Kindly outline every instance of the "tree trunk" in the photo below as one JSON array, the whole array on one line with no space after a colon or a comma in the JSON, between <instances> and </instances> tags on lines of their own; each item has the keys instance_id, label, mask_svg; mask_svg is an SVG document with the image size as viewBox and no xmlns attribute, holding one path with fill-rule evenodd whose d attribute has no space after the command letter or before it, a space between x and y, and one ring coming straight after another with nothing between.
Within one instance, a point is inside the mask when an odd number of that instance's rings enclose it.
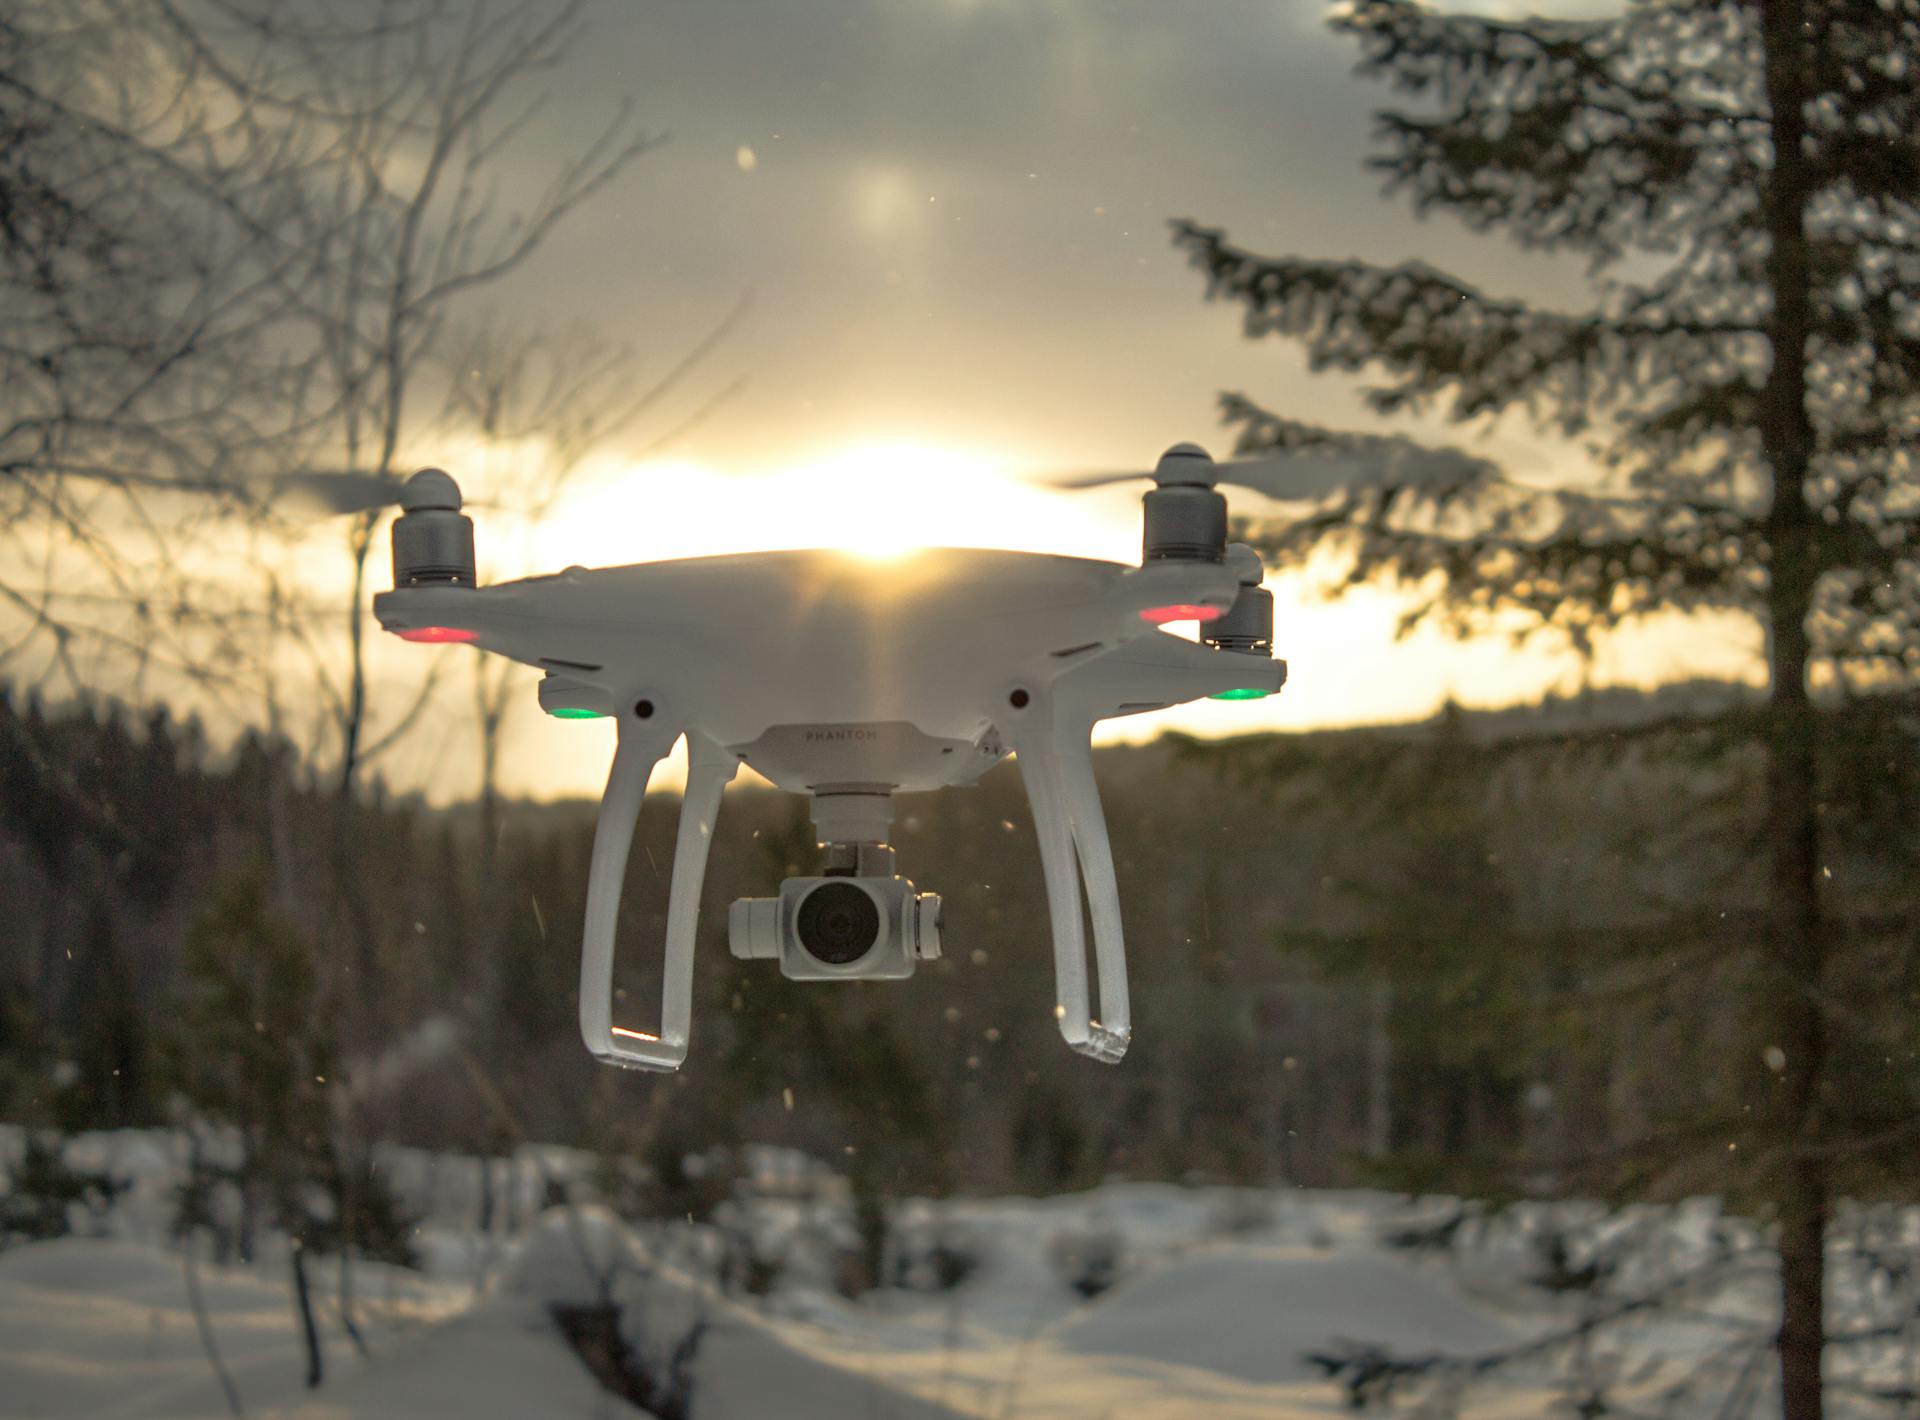
<instances>
[{"instance_id":1,"label":"tree trunk","mask_svg":"<svg viewBox=\"0 0 1920 1420\"><path fill-rule=\"evenodd\" d=\"M481 739L479 800L481 839L480 859L490 881L498 853L500 828L498 779L499 751L512 683L505 671L490 672L483 657L476 662L476 699L477 721Z\"/></svg>"},{"instance_id":2,"label":"tree trunk","mask_svg":"<svg viewBox=\"0 0 1920 1420\"><path fill-rule=\"evenodd\" d=\"M65 878L51 875L35 970L35 1005L41 1019L50 1021L59 1019L59 1003L62 994L58 983L60 956L59 940L66 915L63 907L70 899Z\"/></svg>"},{"instance_id":3,"label":"tree trunk","mask_svg":"<svg viewBox=\"0 0 1920 1420\"><path fill-rule=\"evenodd\" d=\"M305 1263L305 1248L296 1237L291 1244L291 1263L297 1315L301 1328L308 1364L305 1384L310 1389L317 1389L323 1381L323 1353L313 1311L308 1276Z\"/></svg>"},{"instance_id":4,"label":"tree trunk","mask_svg":"<svg viewBox=\"0 0 1920 1420\"><path fill-rule=\"evenodd\" d=\"M353 1252L358 1240L358 1190L360 1161L356 1154L350 1104L345 1090L337 1082L331 1089L336 1118L336 1155L340 1181L338 1206L340 1234L337 1301L342 1328L363 1359L371 1354L357 1322L353 1278Z\"/></svg>"},{"instance_id":5,"label":"tree trunk","mask_svg":"<svg viewBox=\"0 0 1920 1420\"><path fill-rule=\"evenodd\" d=\"M1367 1115L1367 1153L1370 1158L1380 1160L1387 1158L1392 1150L1392 1050L1391 1033L1392 987L1389 978L1381 977L1373 983L1370 994L1367 1051L1368 1102Z\"/></svg>"},{"instance_id":6,"label":"tree trunk","mask_svg":"<svg viewBox=\"0 0 1920 1420\"><path fill-rule=\"evenodd\" d=\"M351 799L359 767L360 747L366 711L366 691L363 607L367 569L379 513L371 510L357 519L350 534L350 550L353 566L347 630L349 634L349 691L342 719L342 753L337 792L342 799Z\"/></svg>"},{"instance_id":7,"label":"tree trunk","mask_svg":"<svg viewBox=\"0 0 1920 1420\"><path fill-rule=\"evenodd\" d=\"M1821 1420L1824 1334L1824 1238L1830 1187L1827 1162L1817 1146L1819 1086L1827 1053L1822 998L1824 941L1818 878L1817 768L1814 711L1808 697L1808 614L1819 573L1815 523L1804 493L1815 438L1807 407L1806 352L1811 310L1811 277L1804 219L1808 182L1804 150L1805 44L1801 0L1765 0L1761 12L1774 156L1764 207L1771 247L1766 272L1774 303L1769 332L1773 358L1759 410L1760 436L1775 483L1767 527L1771 555L1768 619L1771 688L1767 734L1766 795L1768 870L1765 1009L1777 1045L1785 1054L1767 1114L1771 1188L1777 1207L1782 1322L1777 1343L1783 1420Z\"/></svg>"},{"instance_id":8,"label":"tree trunk","mask_svg":"<svg viewBox=\"0 0 1920 1420\"><path fill-rule=\"evenodd\" d=\"M259 1180L256 1173L257 1145L251 1131L242 1120L241 1131L245 1151L235 1179L240 1205L237 1245L239 1260L250 1267L255 1262L256 1248Z\"/></svg>"},{"instance_id":9,"label":"tree trunk","mask_svg":"<svg viewBox=\"0 0 1920 1420\"><path fill-rule=\"evenodd\" d=\"M200 1285L194 1252L197 1235L190 1228L182 1239L181 1249L185 1287L201 1344L220 1387L229 1412L234 1417L244 1416L244 1411L238 1392L221 1356Z\"/></svg>"}]
</instances>

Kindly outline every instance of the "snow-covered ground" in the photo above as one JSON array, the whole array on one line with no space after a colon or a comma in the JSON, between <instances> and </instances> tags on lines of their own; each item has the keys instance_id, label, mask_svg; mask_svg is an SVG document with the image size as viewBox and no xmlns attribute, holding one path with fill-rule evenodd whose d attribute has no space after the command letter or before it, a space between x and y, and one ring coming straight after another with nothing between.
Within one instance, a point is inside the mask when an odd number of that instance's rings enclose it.
<instances>
[{"instance_id":1,"label":"snow-covered ground","mask_svg":"<svg viewBox=\"0 0 1920 1420\"><path fill-rule=\"evenodd\" d=\"M362 1263L357 1281L372 1358L361 1361L338 1331L332 1266L315 1268L335 1377L316 1395L302 1391L299 1340L284 1270L199 1268L216 1341L250 1413L311 1417L615 1415L625 1408L598 1388L552 1326L548 1303L594 1301L592 1271L619 1257L614 1288L643 1347L658 1351L702 1315L708 1322L696 1365L696 1416L1055 1416L1336 1413L1339 1397L1300 1357L1333 1336L1370 1336L1408 1346L1478 1348L1509 1337L1508 1329L1445 1281L1374 1250L1209 1238L1207 1197L1175 1188L1116 1185L1072 1198L951 1205L946 1222L965 1229L985 1253L977 1276L949 1294L878 1292L856 1304L809 1286L782 1291L764 1305L726 1302L599 1209L547 1212L514 1245L495 1282L478 1295L465 1278L430 1278ZM0 1253L0 1415L209 1417L226 1413L191 1318L181 1258L156 1243L67 1237ZM1062 1285L1047 1257L1051 1237L1091 1225L1117 1232L1135 1254L1134 1275L1090 1304ZM1319 1200L1296 1208L1301 1217L1339 1223L1349 1211Z\"/></svg>"},{"instance_id":2,"label":"snow-covered ground","mask_svg":"<svg viewBox=\"0 0 1920 1420\"><path fill-rule=\"evenodd\" d=\"M312 1417L461 1417L601 1414L601 1391L555 1334L543 1307L510 1292L471 1301L471 1289L408 1281L363 1309L371 1356L363 1362L328 1317L329 1382L317 1393L304 1390L302 1353L285 1275L203 1267L201 1281L214 1340L248 1413ZM229 1414L196 1331L180 1259L153 1245L96 1239L65 1238L16 1248L0 1256L0 1413L10 1417L209 1417Z\"/></svg>"},{"instance_id":3,"label":"snow-covered ground","mask_svg":"<svg viewBox=\"0 0 1920 1420\"><path fill-rule=\"evenodd\" d=\"M636 1232L593 1204L537 1211L545 1177L585 1176L579 1160L558 1151L523 1156L495 1188L520 1226L485 1238L475 1231L478 1164L395 1151L384 1167L422 1220L422 1272L359 1263L353 1276L366 1356L341 1333L333 1262L313 1268L330 1373L322 1389L307 1392L284 1252L269 1245L251 1268L197 1266L214 1339L249 1415L321 1417L608 1417L641 1413L597 1384L558 1330L549 1307L613 1299L634 1352L657 1367L698 1322L692 1365L694 1420L771 1416L932 1420L936 1417L1284 1417L1346 1414L1346 1393L1308 1358L1367 1346L1396 1355L1483 1356L1565 1326L1588 1301L1537 1287L1542 1220L1577 1221L1578 1208L1516 1210L1437 1250L1411 1247L1394 1233L1449 1217L1456 1205L1379 1195L1112 1183L1076 1196L916 1203L900 1210L894 1235L903 1254L920 1260L917 1286L880 1289L851 1302L826 1285L846 1220L832 1190L794 1188L803 1166L734 1211L734 1239L786 1264L766 1297L723 1297L713 1283L722 1234L684 1224ZM76 1140L69 1157L112 1168L135 1183L110 1214L76 1219L81 1234L0 1252L0 1417L212 1417L227 1414L191 1310L182 1255L165 1227L180 1155L167 1136L129 1133ZM1583 1367L1616 1388L1654 1385L1677 1367L1708 1376L1716 1404L1765 1340L1769 1280L1762 1254L1709 1296L1633 1318L1589 1346L1509 1370L1473 1392L1468 1415L1543 1415L1565 1394L1569 1369ZM1649 1294L1703 1259L1750 1256L1753 1239L1708 1203L1597 1219L1580 1237L1617 1240L1614 1296ZM1073 1290L1061 1259L1112 1255L1116 1282L1091 1300ZM972 1261L963 1282L945 1291L932 1287L923 1261L935 1241ZM0 1163L19 1143L0 1133Z\"/></svg>"},{"instance_id":4,"label":"snow-covered ground","mask_svg":"<svg viewBox=\"0 0 1920 1420\"><path fill-rule=\"evenodd\" d=\"M1087 1193L1056 1198L961 1201L944 1205L924 1223L980 1253L979 1271L949 1294L889 1292L855 1306L830 1295L801 1293L776 1298L772 1308L786 1343L971 1414L994 1416L1262 1416L1339 1413L1339 1394L1304 1361L1304 1353L1342 1335L1371 1336L1420 1348L1471 1349L1497 1344L1511 1335L1500 1319L1447 1280L1380 1251L1373 1225L1396 1203L1378 1196L1277 1194L1271 1219L1237 1232L1223 1232L1223 1204L1233 1193L1165 1185L1111 1184ZM1090 1302L1062 1284L1052 1256L1062 1238L1118 1239L1122 1259L1118 1284Z\"/></svg>"}]
</instances>

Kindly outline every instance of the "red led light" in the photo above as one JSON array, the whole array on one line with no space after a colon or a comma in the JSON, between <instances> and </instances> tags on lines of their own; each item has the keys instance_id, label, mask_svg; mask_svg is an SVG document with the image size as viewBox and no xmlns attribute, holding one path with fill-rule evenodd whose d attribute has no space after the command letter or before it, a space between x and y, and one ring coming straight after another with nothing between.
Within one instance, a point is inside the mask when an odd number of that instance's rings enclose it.
<instances>
[{"instance_id":1,"label":"red led light","mask_svg":"<svg viewBox=\"0 0 1920 1420\"><path fill-rule=\"evenodd\" d=\"M1186 621L1210 622L1219 618L1223 613L1221 608L1192 604L1172 604L1144 609L1139 614L1144 621L1157 625Z\"/></svg>"},{"instance_id":2,"label":"red led light","mask_svg":"<svg viewBox=\"0 0 1920 1420\"><path fill-rule=\"evenodd\" d=\"M439 626L427 626L400 630L396 634L403 640L416 643L440 644L451 643L470 643L477 640L477 632L468 629Z\"/></svg>"}]
</instances>

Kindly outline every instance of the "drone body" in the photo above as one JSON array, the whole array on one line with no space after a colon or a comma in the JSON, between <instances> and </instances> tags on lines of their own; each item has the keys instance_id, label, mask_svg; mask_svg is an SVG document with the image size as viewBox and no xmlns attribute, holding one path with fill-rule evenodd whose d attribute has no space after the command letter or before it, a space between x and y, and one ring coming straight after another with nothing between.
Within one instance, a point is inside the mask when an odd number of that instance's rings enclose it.
<instances>
[{"instance_id":1,"label":"drone body","mask_svg":"<svg viewBox=\"0 0 1920 1420\"><path fill-rule=\"evenodd\" d=\"M819 876L786 880L778 897L735 902L729 921L734 956L779 958L784 974L806 980L900 977L939 952L939 899L894 874L889 837L894 793L970 783L1011 752L1022 767L1045 871L1056 961L1056 1020L1068 1045L1099 1060L1118 1061L1130 1035L1124 947L1112 860L1092 769L1093 723L1212 695L1246 699L1279 690L1287 668L1271 657L1271 606L1252 550L1225 547L1225 514L1204 454L1181 445L1161 461L1160 488L1148 495L1144 565L1001 551L932 549L884 563L823 551L769 552L565 572L482 588L474 586L471 531L451 478L428 469L408 483L394 529L395 589L374 599L381 625L408 640L467 643L542 668L541 706L562 718L614 717L619 735L592 853L582 960L581 1029L589 1050L610 1064L669 1071L684 1062L689 1040L694 939L708 847L724 787L745 763L782 789L809 795L827 865ZM669 891L662 1010L657 1030L632 1030L611 1022L615 919L634 825L652 770L684 735L689 769ZM1091 1009L1082 884L1091 917L1100 1011ZM1199 643L1158 629L1176 619L1202 622Z\"/></svg>"}]
</instances>

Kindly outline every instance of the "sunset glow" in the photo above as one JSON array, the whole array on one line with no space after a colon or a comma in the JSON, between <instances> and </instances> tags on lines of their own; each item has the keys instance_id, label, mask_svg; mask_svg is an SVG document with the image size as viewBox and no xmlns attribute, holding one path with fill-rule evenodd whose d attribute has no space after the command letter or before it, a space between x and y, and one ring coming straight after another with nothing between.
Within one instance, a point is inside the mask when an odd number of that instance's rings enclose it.
<instances>
[{"instance_id":1,"label":"sunset glow","mask_svg":"<svg viewBox=\"0 0 1920 1420\"><path fill-rule=\"evenodd\" d=\"M668 558L775 549L833 548L876 559L893 559L926 546L991 547L1118 559L1130 558L1138 538L1137 513L1115 515L1111 499L1091 500L1034 485L1006 455L900 440L875 440L760 468L725 470L688 459L606 464L563 501L533 540L545 565L611 565Z\"/></svg>"}]
</instances>

